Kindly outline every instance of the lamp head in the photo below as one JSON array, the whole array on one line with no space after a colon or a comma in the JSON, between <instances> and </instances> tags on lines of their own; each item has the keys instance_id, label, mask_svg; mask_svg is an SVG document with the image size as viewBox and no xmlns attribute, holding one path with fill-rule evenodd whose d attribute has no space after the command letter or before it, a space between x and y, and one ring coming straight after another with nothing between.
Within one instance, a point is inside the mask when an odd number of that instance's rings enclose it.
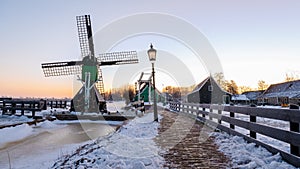
<instances>
[{"instance_id":1,"label":"lamp head","mask_svg":"<svg viewBox=\"0 0 300 169\"><path fill-rule=\"evenodd\" d=\"M153 47L152 43L151 42L150 49L148 51L148 56L151 63L154 63L156 60L156 52L157 52Z\"/></svg>"}]
</instances>

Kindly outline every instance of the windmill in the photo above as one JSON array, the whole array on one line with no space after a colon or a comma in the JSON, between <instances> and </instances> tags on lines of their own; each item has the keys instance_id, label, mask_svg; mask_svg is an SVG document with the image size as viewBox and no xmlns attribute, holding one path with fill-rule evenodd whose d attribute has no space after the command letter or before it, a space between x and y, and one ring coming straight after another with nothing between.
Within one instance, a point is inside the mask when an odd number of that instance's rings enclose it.
<instances>
[{"instance_id":1,"label":"windmill","mask_svg":"<svg viewBox=\"0 0 300 169\"><path fill-rule=\"evenodd\" d=\"M100 54L99 57L95 57L93 39L90 16L88 15L84 15L76 17L77 23L79 40L81 52L82 60L78 61L55 62L51 63L43 63L42 67L45 77L55 76L76 75L82 75L79 79L83 84L81 88L77 93L72 100L71 105L71 111L82 112L106 112L106 103L104 95L104 87L102 73L100 67L103 66L115 65L128 64L138 63L137 51L130 51L107 53Z\"/></svg>"}]
</instances>

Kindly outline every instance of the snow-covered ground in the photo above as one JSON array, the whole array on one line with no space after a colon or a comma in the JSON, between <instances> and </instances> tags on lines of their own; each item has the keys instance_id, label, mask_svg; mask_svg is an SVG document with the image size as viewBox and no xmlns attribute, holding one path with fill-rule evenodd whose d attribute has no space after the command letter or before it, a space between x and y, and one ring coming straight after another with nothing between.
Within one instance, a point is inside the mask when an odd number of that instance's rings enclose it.
<instances>
[{"instance_id":1,"label":"snow-covered ground","mask_svg":"<svg viewBox=\"0 0 300 169\"><path fill-rule=\"evenodd\" d=\"M211 135L215 137L215 141L219 147L219 150L222 152L232 160L232 167L234 168L238 168L247 169L251 168L274 169L294 169L295 167L283 161L281 156L278 154L274 155L268 151L264 148L260 147L258 147L253 143L247 143L243 138L236 136L232 136L222 132L216 132Z\"/></svg>"},{"instance_id":2,"label":"snow-covered ground","mask_svg":"<svg viewBox=\"0 0 300 169\"><path fill-rule=\"evenodd\" d=\"M29 122L33 120L34 119L29 118L25 116L14 116L4 115L0 115L0 126L5 125L9 125L18 123Z\"/></svg>"},{"instance_id":3,"label":"snow-covered ground","mask_svg":"<svg viewBox=\"0 0 300 169\"><path fill-rule=\"evenodd\" d=\"M285 130L289 131L289 122L285 121L272 119L268 118L257 117L257 123L260 124L270 126L276 128ZM290 145L287 143L265 136L261 134L257 134L257 139L272 146L277 148L286 152L289 152L290 150ZM250 117L248 115L240 114L236 113L235 116L236 119L239 119L245 121L250 121ZM249 135L249 130L236 126L235 129L237 131L245 135ZM261 108L267 108L282 109L286 109L288 108L283 108L280 106L258 106ZM224 112L223 110L222 115L229 116L230 116L230 113L228 112ZM229 127L229 124L225 122L222 123L222 124L228 127Z\"/></svg>"},{"instance_id":4,"label":"snow-covered ground","mask_svg":"<svg viewBox=\"0 0 300 169\"><path fill-rule=\"evenodd\" d=\"M114 132L116 127L110 127L110 125L120 125L120 122L103 122L86 120L82 121L61 121L57 120L53 122L47 121L39 123L35 126L35 125L30 126L26 124L20 125L15 127L11 127L0 129L0 168L9 168L10 163L12 168L32 168L34 169L47 168L51 167L57 158L66 154L70 153L81 145L90 142L95 138L106 135L109 133Z\"/></svg>"},{"instance_id":5,"label":"snow-covered ground","mask_svg":"<svg viewBox=\"0 0 300 169\"><path fill-rule=\"evenodd\" d=\"M112 134L105 137L99 138L98 140L91 144L84 145L73 153L65 156L57 160L53 168L59 167L66 168L104 168L102 169L109 168L160 168L165 160L158 154L160 150L155 143L153 139L158 133L157 129L159 124L153 121L153 115L154 114L150 113L140 118L138 117L131 121L127 124L123 126L116 132Z\"/></svg>"},{"instance_id":6,"label":"snow-covered ground","mask_svg":"<svg viewBox=\"0 0 300 169\"><path fill-rule=\"evenodd\" d=\"M78 123L78 121L71 121L67 122L57 121L51 122L47 121L40 123L36 126L29 126L26 124L10 128L0 129L0 161L0 168L8 168L8 154L11 158L12 168L48 168L52 166L54 168L83 168L87 167L96 168L162 168L165 161L163 157L158 153L166 151L157 146L153 140L158 134L159 123L153 122L153 113L148 113L141 117L137 117L121 127L120 130L108 135L100 137L95 141L91 140L75 143L65 142L63 146L49 147L45 150L41 150L28 146L30 139L41 139L45 147L50 146L44 141L51 143L53 137L52 133L60 137L69 138L66 132L61 132L66 125L70 125ZM296 168L282 161L280 154L273 155L264 148L258 147L251 143L247 143L243 138L235 136L231 136L225 133L220 132L216 132L211 135L216 138L215 140L220 150L232 160L232 166L238 168ZM18 151L19 147L14 147L8 151L3 151L3 146L8 143L25 140L24 144L28 153L24 156L20 156L21 161L15 164L13 151ZM282 124L264 119L260 122L265 122L272 123L277 126ZM78 131L78 134L83 134L91 130ZM82 121L82 123L97 123L88 120ZM73 133L73 130L68 130L67 133ZM247 117L239 117L246 120ZM43 131L42 134L36 130ZM41 134L38 138L34 136ZM27 161L31 159L32 164ZM160 120L163 117L159 116ZM19 150L23 151L24 148Z\"/></svg>"},{"instance_id":7,"label":"snow-covered ground","mask_svg":"<svg viewBox=\"0 0 300 169\"><path fill-rule=\"evenodd\" d=\"M93 143L85 145L73 153L58 159L53 167L83 168L87 167L98 168L163 168L164 160L158 153L164 151L157 147L153 141L153 138L157 136L157 128L159 124L152 122L154 114L150 113L140 118L138 117L122 127L119 131L108 136L100 139ZM294 167L283 161L279 154L274 155L262 147L258 147L253 143L247 143L243 138L235 136L231 136L225 133L218 132L210 134L216 138L215 141L219 147L220 152L221 151L232 160L232 166L235 168L272 168L293 169Z\"/></svg>"}]
</instances>

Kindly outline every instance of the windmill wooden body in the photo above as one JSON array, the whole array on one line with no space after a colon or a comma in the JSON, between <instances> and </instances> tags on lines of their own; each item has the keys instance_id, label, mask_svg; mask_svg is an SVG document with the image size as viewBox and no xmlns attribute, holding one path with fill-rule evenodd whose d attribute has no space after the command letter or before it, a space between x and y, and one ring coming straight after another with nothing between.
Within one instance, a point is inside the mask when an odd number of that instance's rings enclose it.
<instances>
[{"instance_id":1,"label":"windmill wooden body","mask_svg":"<svg viewBox=\"0 0 300 169\"><path fill-rule=\"evenodd\" d=\"M77 23L79 40L80 44L82 60L78 61L57 62L49 63L43 63L42 67L45 77L53 76L76 75L81 74L81 79L83 86L77 93L72 100L71 111L82 112L106 112L106 103L104 95L105 94L102 73L100 67L103 66L116 65L138 63L137 51L131 51L108 53L104 53L99 55L99 57L95 57L92 31L90 17L89 15L84 15L76 17Z\"/></svg>"}]
</instances>

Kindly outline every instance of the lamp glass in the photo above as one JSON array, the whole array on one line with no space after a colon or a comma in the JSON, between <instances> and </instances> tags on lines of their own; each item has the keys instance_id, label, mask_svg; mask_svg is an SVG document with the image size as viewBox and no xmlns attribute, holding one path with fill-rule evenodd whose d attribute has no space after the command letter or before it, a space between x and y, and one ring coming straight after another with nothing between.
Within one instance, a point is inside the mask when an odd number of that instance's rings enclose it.
<instances>
[{"instance_id":1,"label":"lamp glass","mask_svg":"<svg viewBox=\"0 0 300 169\"><path fill-rule=\"evenodd\" d=\"M148 51L148 55L150 62L154 63L156 60L156 50L154 49L152 44L151 43L150 48Z\"/></svg>"}]
</instances>

